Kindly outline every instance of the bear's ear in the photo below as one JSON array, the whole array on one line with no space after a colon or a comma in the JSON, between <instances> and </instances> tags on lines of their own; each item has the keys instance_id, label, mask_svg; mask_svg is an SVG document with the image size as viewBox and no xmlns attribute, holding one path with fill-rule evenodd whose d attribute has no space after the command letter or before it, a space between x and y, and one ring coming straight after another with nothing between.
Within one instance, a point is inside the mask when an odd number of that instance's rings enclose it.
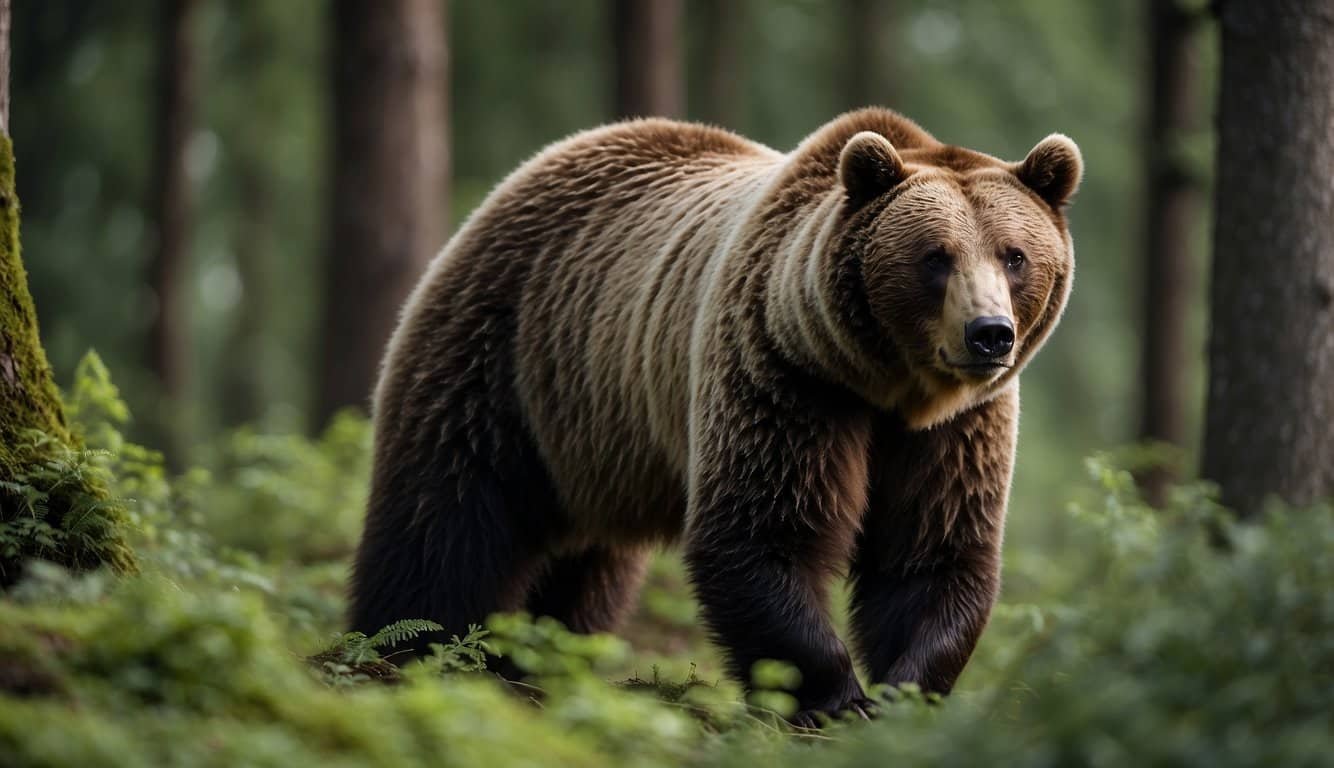
<instances>
[{"instance_id":1,"label":"bear's ear","mask_svg":"<svg viewBox=\"0 0 1334 768\"><path fill-rule=\"evenodd\" d=\"M1036 145L1028 154L1025 160L1012 167L1016 176L1054 209L1059 209L1068 202L1078 188L1083 172L1082 154L1076 144L1063 134L1051 134Z\"/></svg>"},{"instance_id":2,"label":"bear's ear","mask_svg":"<svg viewBox=\"0 0 1334 768\"><path fill-rule=\"evenodd\" d=\"M863 131L854 135L845 145L840 154L838 173L840 183L846 189L851 203L861 204L888 190L905 178L906 174L902 160L888 139L876 132Z\"/></svg>"}]
</instances>

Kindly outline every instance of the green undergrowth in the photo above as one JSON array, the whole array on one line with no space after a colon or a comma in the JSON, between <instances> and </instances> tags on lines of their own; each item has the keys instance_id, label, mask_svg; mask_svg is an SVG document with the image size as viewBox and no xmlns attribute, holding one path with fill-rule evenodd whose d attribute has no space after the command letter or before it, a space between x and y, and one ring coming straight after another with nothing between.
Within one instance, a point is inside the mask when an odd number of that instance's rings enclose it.
<instances>
[{"instance_id":1,"label":"green undergrowth","mask_svg":"<svg viewBox=\"0 0 1334 768\"><path fill-rule=\"evenodd\" d=\"M1129 473L1108 457L1089 460L1090 481L1071 484L1079 504L1050 514L1067 528L1060 549L1009 553L1003 599L956 693L943 701L909 689L889 691L875 722L835 723L821 732L793 732L773 712L790 708L794 670L778 663L757 668L755 695L719 677L716 655L703 640L678 560L666 555L655 562L640 610L622 638L574 636L549 619L500 615L401 667L381 655L395 643L436 626L410 619L371 635L341 632L342 590L365 487L367 424L349 414L317 440L239 432L211 449L209 466L168 478L157 455L120 439L123 408L100 373L86 371L68 398L93 457L133 516L130 540L143 568L133 576L36 562L0 600L0 764L22 766L282 765L613 766L1106 765L1330 765L1334 675L1334 509L1274 510L1256 524L1237 525L1198 486L1177 489L1167 510L1150 510L1138 500ZM499 653L530 674L521 684L506 684L486 667Z\"/></svg>"},{"instance_id":2,"label":"green undergrowth","mask_svg":"<svg viewBox=\"0 0 1334 768\"><path fill-rule=\"evenodd\" d=\"M75 570L85 571L104 566L121 573L132 572L138 564L126 536L134 520L126 500L115 497L108 469L114 458L109 451L88 448L62 425L59 431L49 432L28 428L11 435L6 428L0 438L4 445L3 470L0 474L0 589L11 584L21 576L24 562L33 558L55 562ZM79 367L78 378L85 388L104 386L112 388L104 393L109 402L120 402L98 357L91 354Z\"/></svg>"}]
</instances>

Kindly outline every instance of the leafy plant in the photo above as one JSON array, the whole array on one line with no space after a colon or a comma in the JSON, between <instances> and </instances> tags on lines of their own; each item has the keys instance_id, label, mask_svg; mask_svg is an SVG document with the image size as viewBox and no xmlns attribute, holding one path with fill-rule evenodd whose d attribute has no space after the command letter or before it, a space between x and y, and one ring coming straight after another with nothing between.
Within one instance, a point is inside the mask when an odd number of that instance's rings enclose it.
<instances>
[{"instance_id":1,"label":"leafy plant","mask_svg":"<svg viewBox=\"0 0 1334 768\"><path fill-rule=\"evenodd\" d=\"M374 679L389 682L398 682L401 678L399 668L384 658L379 651L410 641L425 633L443 630L439 624L425 620L400 620L384 627L369 637L358 630L341 634L330 648L314 656L309 660L320 672L325 683L336 686L347 686ZM455 643L460 643L456 635Z\"/></svg>"},{"instance_id":2,"label":"leafy plant","mask_svg":"<svg viewBox=\"0 0 1334 768\"><path fill-rule=\"evenodd\" d=\"M468 626L468 632L461 638L457 635L452 635L449 643L431 643L432 654L423 661L427 668L439 674L484 672L487 668L487 656L493 651L485 639L491 633L476 624Z\"/></svg>"},{"instance_id":3,"label":"leafy plant","mask_svg":"<svg viewBox=\"0 0 1334 768\"><path fill-rule=\"evenodd\" d=\"M364 417L351 410L338 413L318 439L312 440L300 434L266 434L244 427L224 437L213 450L213 481L208 513L200 522L218 543L266 558L314 562L347 556L354 546L364 514L370 471L370 425Z\"/></svg>"},{"instance_id":4,"label":"leafy plant","mask_svg":"<svg viewBox=\"0 0 1334 768\"><path fill-rule=\"evenodd\" d=\"M359 664L380 659L379 649L391 647L413 639L424 633L443 630L442 626L434 622L425 620L400 620L384 627L369 637L360 632L349 632L341 635L337 644L340 659L347 664Z\"/></svg>"},{"instance_id":5,"label":"leafy plant","mask_svg":"<svg viewBox=\"0 0 1334 768\"><path fill-rule=\"evenodd\" d=\"M629 648L621 639L611 635L582 635L569 632L560 622L549 617L534 617L521 613L491 616L487 625L492 634L492 646L501 654L511 659L517 667L525 672L547 679L559 676L573 676L591 672L599 669L606 670L622 663L628 656Z\"/></svg>"},{"instance_id":6,"label":"leafy plant","mask_svg":"<svg viewBox=\"0 0 1334 768\"><path fill-rule=\"evenodd\" d=\"M26 441L12 449L20 467L10 479L0 480L0 587L15 582L24 561L31 558L48 560L82 571L106 565L121 572L135 569L135 557L124 540L124 528L131 522L121 501L109 496L105 451L72 448L36 430L25 432Z\"/></svg>"}]
</instances>

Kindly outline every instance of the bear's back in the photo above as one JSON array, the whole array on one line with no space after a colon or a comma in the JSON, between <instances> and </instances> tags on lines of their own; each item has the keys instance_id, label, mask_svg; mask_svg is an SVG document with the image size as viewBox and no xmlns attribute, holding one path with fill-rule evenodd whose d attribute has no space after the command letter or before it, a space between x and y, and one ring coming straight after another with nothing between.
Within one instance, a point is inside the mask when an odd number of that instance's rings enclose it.
<instances>
[{"instance_id":1,"label":"bear's back","mask_svg":"<svg viewBox=\"0 0 1334 768\"><path fill-rule=\"evenodd\" d=\"M686 470L690 339L707 265L784 156L722 130L661 120L640 120L594 131L554 148L549 166L538 157L537 179L554 175L573 188L562 196L563 246L544 247L521 299L517 355L520 393L539 445L580 527L604 537L617 530L629 538L674 536L684 517L684 474Z\"/></svg>"},{"instance_id":2,"label":"bear's back","mask_svg":"<svg viewBox=\"0 0 1334 768\"><path fill-rule=\"evenodd\" d=\"M454 237L411 298L393 342L377 398L377 428L423 434L412 442L425 443L436 421L492 411L514 400L518 412L490 415L526 428L549 469L576 528L624 531L627 538L674 536L683 515L690 333L705 267L785 155L718 128L649 118L594 129L555 143L522 165L493 191ZM395 422L396 413L431 414L428 423ZM652 509L643 500L660 500Z\"/></svg>"}]
</instances>

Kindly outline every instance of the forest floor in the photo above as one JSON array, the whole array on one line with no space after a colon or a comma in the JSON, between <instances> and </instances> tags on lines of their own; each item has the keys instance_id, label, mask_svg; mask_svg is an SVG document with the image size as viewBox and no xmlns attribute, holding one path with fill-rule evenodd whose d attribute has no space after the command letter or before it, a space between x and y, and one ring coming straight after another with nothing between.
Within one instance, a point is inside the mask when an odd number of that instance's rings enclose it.
<instances>
[{"instance_id":1,"label":"forest floor","mask_svg":"<svg viewBox=\"0 0 1334 768\"><path fill-rule=\"evenodd\" d=\"M550 622L503 616L398 673L380 661L377 642L424 628L407 623L376 639L341 634L347 564L359 531L368 466L368 425L346 414L317 439L239 430L206 451L201 468L168 477L159 458L120 439L123 411L104 372L92 368L66 398L92 451L79 471L104 471L134 520L130 540L141 565L139 574L80 573L32 562L18 585L0 597L0 766L297 765L646 765L929 765L1334 765L1334 507L1273 511L1262 522L1236 526L1203 487L1179 487L1168 510L1151 510L1139 501L1128 473L1102 457L1089 460L1090 479L1070 485L1079 502L1058 515L1059 546L1007 551L1003 599L955 693L944 701L908 690L889 691L877 721L833 723L819 732L791 729L775 713L791 706L791 676L780 666L764 671L750 697L722 676L718 656L701 631L679 557L668 551L655 559L635 617L620 638L574 636ZM517 693L483 669L483 647L504 652L535 674ZM0 546L18 533L10 520L0 522Z\"/></svg>"}]
</instances>

